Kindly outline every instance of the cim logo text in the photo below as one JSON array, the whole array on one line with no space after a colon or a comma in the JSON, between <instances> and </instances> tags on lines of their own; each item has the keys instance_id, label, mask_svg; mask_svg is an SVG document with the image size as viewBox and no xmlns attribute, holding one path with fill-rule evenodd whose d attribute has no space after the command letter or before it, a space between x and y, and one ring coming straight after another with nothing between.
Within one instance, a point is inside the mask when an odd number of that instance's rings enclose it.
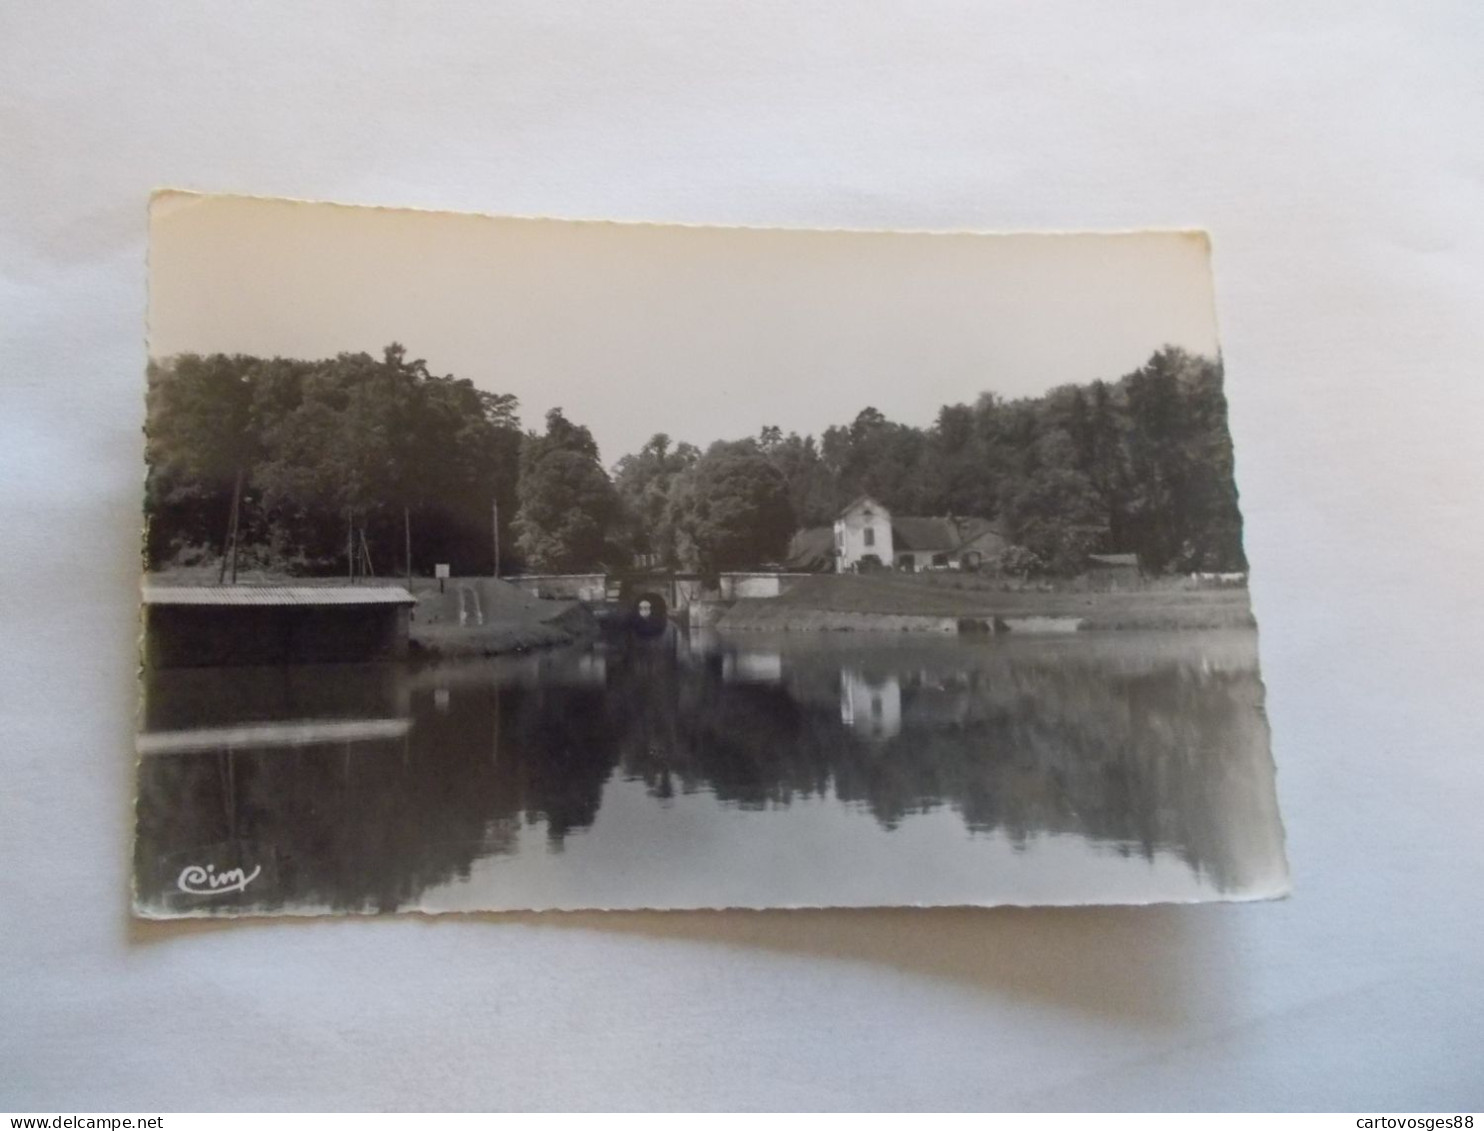
<instances>
[{"instance_id":1,"label":"cim logo text","mask_svg":"<svg viewBox=\"0 0 1484 1131\"><path fill-rule=\"evenodd\" d=\"M216 871L213 865L189 865L181 871L177 879L178 890L193 895L216 895L232 892L242 892L261 872L261 865L255 866L251 873L247 873L240 867Z\"/></svg>"}]
</instances>

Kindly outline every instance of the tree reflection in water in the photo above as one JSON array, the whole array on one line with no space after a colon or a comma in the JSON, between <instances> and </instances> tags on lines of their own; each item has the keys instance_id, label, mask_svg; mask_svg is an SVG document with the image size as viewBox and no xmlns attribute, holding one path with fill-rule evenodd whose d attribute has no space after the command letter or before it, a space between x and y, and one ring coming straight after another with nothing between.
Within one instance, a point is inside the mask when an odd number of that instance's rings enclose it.
<instances>
[{"instance_id":1,"label":"tree reflection in water","mask_svg":"<svg viewBox=\"0 0 1484 1131\"><path fill-rule=\"evenodd\" d=\"M1038 641L769 638L694 641L672 636L658 642L417 668L218 669L154 673L147 688L146 737L169 748L140 758L136 857L138 902L145 911L398 910L492 855L533 851L527 825L543 829L548 853L596 821L611 782L640 781L658 807L684 795L705 794L732 810L779 809L805 797L870 813L884 836L919 814L946 806L961 816L967 834L1001 833L1021 847L1047 835L1073 835L1131 857L1173 853L1217 892L1241 888L1271 805L1271 767L1251 633L1201 633ZM222 870L250 862L264 872L240 893L192 897L175 886L182 868L209 863ZM400 735L347 738L323 725L338 719L405 719ZM283 720L313 721L285 732Z\"/></svg>"}]
</instances>

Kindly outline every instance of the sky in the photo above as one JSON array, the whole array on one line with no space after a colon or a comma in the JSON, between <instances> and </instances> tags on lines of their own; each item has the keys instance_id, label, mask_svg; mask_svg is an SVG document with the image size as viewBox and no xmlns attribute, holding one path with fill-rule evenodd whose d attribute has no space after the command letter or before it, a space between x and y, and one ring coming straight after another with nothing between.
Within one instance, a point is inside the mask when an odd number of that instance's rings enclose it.
<instances>
[{"instance_id":1,"label":"sky","mask_svg":"<svg viewBox=\"0 0 1484 1131\"><path fill-rule=\"evenodd\" d=\"M1200 233L1046 234L907 233L753 229L513 218L166 192L151 208L149 346L152 358L193 351L318 358L401 343L435 373L466 377L482 388L518 396L523 424L538 429L552 406L591 429L608 466L658 432L699 445L756 434L764 424L815 435L871 406L903 424L930 425L942 404L970 402L986 390L1011 398L1131 372L1165 343L1214 356L1218 349L1208 242Z\"/></svg>"}]
</instances>

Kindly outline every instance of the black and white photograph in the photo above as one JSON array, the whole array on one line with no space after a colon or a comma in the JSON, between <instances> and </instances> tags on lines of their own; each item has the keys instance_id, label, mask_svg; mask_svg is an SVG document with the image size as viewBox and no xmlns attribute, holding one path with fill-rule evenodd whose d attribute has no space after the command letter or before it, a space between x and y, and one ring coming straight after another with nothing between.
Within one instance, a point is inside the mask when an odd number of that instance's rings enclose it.
<instances>
[{"instance_id":1,"label":"black and white photograph","mask_svg":"<svg viewBox=\"0 0 1484 1131\"><path fill-rule=\"evenodd\" d=\"M1198 231L1014 234L726 228L512 218L161 192L151 206L140 715L134 860L135 913L148 918L495 910L1168 903L1277 898L1288 888L1227 408L1241 377L1223 373L1208 239Z\"/></svg>"},{"instance_id":2,"label":"black and white photograph","mask_svg":"<svg viewBox=\"0 0 1484 1131\"><path fill-rule=\"evenodd\" d=\"M1001 1112L1001 1120L1230 1123L1234 1112L1281 1112L1338 1128L1477 1126L1484 1100L1484 782L1478 685L1484 668L1484 132L1484 5L1455 0L1235 4L872 0L438 0L434 3L0 4L0 397L4 675L0 679L0 1122L208 1129L256 1112L358 1113L435 1125L496 1112Z\"/></svg>"}]
</instances>

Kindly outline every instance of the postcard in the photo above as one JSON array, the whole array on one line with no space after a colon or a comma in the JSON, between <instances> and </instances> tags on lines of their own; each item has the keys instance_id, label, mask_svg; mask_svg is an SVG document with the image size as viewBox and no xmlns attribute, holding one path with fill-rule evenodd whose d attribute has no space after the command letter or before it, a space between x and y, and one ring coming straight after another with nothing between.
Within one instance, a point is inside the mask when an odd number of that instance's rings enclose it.
<instances>
[{"instance_id":1,"label":"postcard","mask_svg":"<svg viewBox=\"0 0 1484 1131\"><path fill-rule=\"evenodd\" d=\"M1216 321L1209 240L1200 232L1002 234L733 228L500 217L162 191L151 203L141 657L133 906L144 917L585 909L1144 903L1269 899L1288 890Z\"/></svg>"}]
</instances>

